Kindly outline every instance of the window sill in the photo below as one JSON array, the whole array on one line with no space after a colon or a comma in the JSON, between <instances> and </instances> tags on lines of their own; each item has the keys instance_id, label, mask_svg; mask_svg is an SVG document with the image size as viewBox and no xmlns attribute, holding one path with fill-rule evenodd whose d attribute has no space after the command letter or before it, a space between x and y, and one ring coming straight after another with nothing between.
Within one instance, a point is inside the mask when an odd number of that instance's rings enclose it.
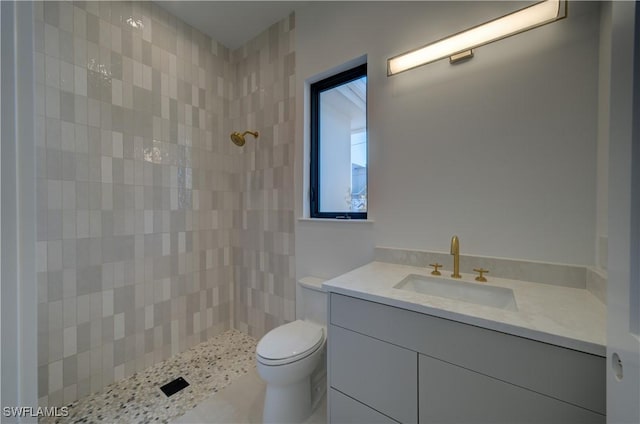
<instances>
[{"instance_id":1,"label":"window sill","mask_svg":"<svg viewBox=\"0 0 640 424\"><path fill-rule=\"evenodd\" d=\"M300 222L328 222L335 223L333 222L346 223L372 224L376 221L369 219L345 219L323 218L319 218L299 217L298 220Z\"/></svg>"}]
</instances>

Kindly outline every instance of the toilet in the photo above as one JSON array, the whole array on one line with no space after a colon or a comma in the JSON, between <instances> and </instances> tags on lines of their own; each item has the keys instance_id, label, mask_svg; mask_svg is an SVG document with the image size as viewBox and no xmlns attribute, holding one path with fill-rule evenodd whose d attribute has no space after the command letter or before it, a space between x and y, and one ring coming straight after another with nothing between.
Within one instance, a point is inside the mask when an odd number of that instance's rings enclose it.
<instances>
[{"instance_id":1,"label":"toilet","mask_svg":"<svg viewBox=\"0 0 640 424\"><path fill-rule=\"evenodd\" d=\"M275 328L263 336L256 347L257 372L266 383L266 390L263 414L263 423L300 423L307 419L326 393L326 363L325 356L326 334L326 293L322 286L323 279L312 277L304 277L298 281L296 297L297 303L296 314L297 320Z\"/></svg>"}]
</instances>

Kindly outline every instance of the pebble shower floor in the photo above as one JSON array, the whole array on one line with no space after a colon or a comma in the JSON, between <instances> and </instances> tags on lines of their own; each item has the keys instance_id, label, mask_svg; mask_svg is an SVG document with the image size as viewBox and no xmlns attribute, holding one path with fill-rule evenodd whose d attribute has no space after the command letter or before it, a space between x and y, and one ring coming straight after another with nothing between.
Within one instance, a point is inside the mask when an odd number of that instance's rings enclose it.
<instances>
[{"instance_id":1,"label":"pebble shower floor","mask_svg":"<svg viewBox=\"0 0 640 424\"><path fill-rule=\"evenodd\" d=\"M153 366L110 385L101 391L67 405L70 414L66 417L40 419L39 423L147 423L151 422L166 423L192 409L200 402L217 392L255 367L255 356L256 340L246 334L236 330L229 330ZM168 398L160 391L160 386L182 375L190 385L181 391Z\"/></svg>"}]
</instances>

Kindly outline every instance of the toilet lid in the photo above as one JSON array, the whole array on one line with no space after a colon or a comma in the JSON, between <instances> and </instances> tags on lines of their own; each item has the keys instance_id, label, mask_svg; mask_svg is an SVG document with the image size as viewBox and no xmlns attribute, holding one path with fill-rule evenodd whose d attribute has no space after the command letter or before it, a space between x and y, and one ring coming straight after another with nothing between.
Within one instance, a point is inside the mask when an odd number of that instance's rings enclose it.
<instances>
[{"instance_id":1,"label":"toilet lid","mask_svg":"<svg viewBox=\"0 0 640 424\"><path fill-rule=\"evenodd\" d=\"M321 326L305 321L297 320L290 323L277 327L266 334L260 341L257 346L256 352L260 357L271 360L294 359L317 347L324 339L324 331Z\"/></svg>"}]
</instances>

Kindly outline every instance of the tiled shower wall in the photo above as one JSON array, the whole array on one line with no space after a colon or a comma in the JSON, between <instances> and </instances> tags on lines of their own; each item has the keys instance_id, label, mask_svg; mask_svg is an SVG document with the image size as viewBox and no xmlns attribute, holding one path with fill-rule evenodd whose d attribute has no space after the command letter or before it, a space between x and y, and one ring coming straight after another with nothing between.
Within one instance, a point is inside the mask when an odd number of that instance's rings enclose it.
<instances>
[{"instance_id":1,"label":"tiled shower wall","mask_svg":"<svg viewBox=\"0 0 640 424\"><path fill-rule=\"evenodd\" d=\"M228 140L224 119L231 93L229 79L232 74L229 50L150 3L105 2L48 2L35 4L36 124L37 141L38 332L38 386L41 405L62 405L90 393L187 348L230 327L233 276L232 235L239 207L237 152Z\"/></svg>"},{"instance_id":2,"label":"tiled shower wall","mask_svg":"<svg viewBox=\"0 0 640 424\"><path fill-rule=\"evenodd\" d=\"M295 107L295 56L294 49L295 19L292 15L273 26L230 55L235 69L232 100L228 112L230 131L258 130L261 135L256 139L249 135L244 147L236 149L241 158L239 180L241 213L233 223L238 230L234 238L234 312L235 326L257 338L276 326L295 319L295 288L293 174Z\"/></svg>"},{"instance_id":3,"label":"tiled shower wall","mask_svg":"<svg viewBox=\"0 0 640 424\"><path fill-rule=\"evenodd\" d=\"M234 53L149 2L39 2L34 4L36 84L38 283L38 386L41 405L59 406L75 400L217 334L233 325L257 337L280 323L295 319L293 247L294 16L283 20ZM261 136L240 149L229 142L229 131L257 129Z\"/></svg>"}]
</instances>

